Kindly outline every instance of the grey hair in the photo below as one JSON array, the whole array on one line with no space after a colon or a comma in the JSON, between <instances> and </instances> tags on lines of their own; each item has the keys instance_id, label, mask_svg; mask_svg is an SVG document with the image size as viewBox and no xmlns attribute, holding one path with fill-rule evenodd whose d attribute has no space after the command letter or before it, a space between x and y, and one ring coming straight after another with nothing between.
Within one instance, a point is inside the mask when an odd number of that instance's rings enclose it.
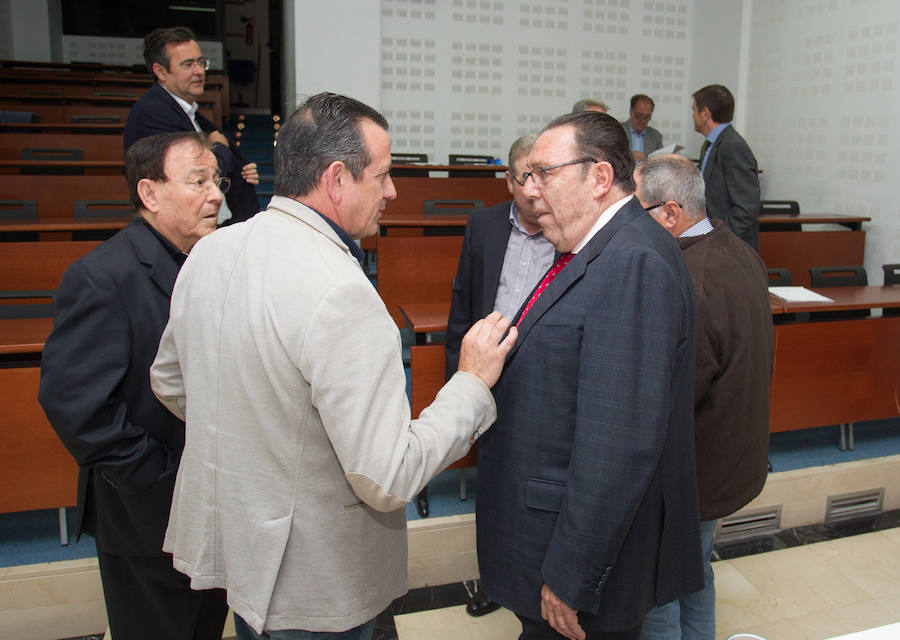
<instances>
[{"instance_id":1,"label":"grey hair","mask_svg":"<svg viewBox=\"0 0 900 640\"><path fill-rule=\"evenodd\" d=\"M274 194L291 197L308 195L316 188L323 173L333 161L342 161L354 179L358 181L371 161L370 154L360 129L361 120L369 120L384 130L388 130L388 124L384 117L374 109L352 98L327 92L308 98L291 116L279 132L274 154L275 175Z\"/></svg>"},{"instance_id":2,"label":"grey hair","mask_svg":"<svg viewBox=\"0 0 900 640\"><path fill-rule=\"evenodd\" d=\"M536 132L522 136L514 141L509 150L507 166L512 173L515 162L529 154L539 135Z\"/></svg>"},{"instance_id":3,"label":"grey hair","mask_svg":"<svg viewBox=\"0 0 900 640\"><path fill-rule=\"evenodd\" d=\"M610 111L608 105L604 102L600 100L589 98L585 98L578 101L573 105L572 112L573 113L590 110L590 107L598 107L606 112Z\"/></svg>"},{"instance_id":4,"label":"grey hair","mask_svg":"<svg viewBox=\"0 0 900 640\"><path fill-rule=\"evenodd\" d=\"M638 165L636 170L641 182L641 195L646 202L657 203L672 200L680 204L687 221L698 221L706 215L704 179L699 171L690 160L682 156L674 155L665 155L646 160Z\"/></svg>"}]
</instances>

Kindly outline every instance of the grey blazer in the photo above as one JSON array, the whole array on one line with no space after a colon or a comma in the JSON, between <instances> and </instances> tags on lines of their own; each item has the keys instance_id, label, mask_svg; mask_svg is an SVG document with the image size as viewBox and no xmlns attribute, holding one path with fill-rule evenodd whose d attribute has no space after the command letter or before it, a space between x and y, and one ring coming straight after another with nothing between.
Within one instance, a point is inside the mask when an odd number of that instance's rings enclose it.
<instances>
[{"instance_id":1,"label":"grey blazer","mask_svg":"<svg viewBox=\"0 0 900 640\"><path fill-rule=\"evenodd\" d=\"M708 150L709 155L703 174L706 187L707 212L710 217L724 220L730 230L759 252L758 236L759 232L758 214L760 205L760 191L756 159L745 140L732 126L727 126L720 134L713 145Z\"/></svg>"}]
</instances>

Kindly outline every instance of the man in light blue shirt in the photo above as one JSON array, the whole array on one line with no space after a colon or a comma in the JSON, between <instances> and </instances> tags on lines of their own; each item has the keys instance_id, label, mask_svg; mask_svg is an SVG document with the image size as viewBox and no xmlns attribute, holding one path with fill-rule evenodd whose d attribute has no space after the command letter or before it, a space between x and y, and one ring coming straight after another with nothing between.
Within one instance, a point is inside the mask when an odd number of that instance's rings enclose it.
<instances>
[{"instance_id":1,"label":"man in light blue shirt","mask_svg":"<svg viewBox=\"0 0 900 640\"><path fill-rule=\"evenodd\" d=\"M663 146L661 133L656 129L649 126L655 106L654 101L649 96L642 94L635 94L630 101L629 119L621 122L629 138L631 147L635 160L639 162L646 159L650 154Z\"/></svg>"}]
</instances>

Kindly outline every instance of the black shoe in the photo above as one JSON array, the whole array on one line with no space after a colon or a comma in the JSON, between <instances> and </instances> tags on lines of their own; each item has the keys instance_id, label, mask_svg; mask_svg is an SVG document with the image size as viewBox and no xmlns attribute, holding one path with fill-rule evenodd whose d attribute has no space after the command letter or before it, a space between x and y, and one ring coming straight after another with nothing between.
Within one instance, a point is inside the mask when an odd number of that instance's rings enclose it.
<instances>
[{"instance_id":1,"label":"black shoe","mask_svg":"<svg viewBox=\"0 0 900 640\"><path fill-rule=\"evenodd\" d=\"M473 617L478 617L494 611L501 607L499 604L488 599L481 589L480 580L475 580L471 581L464 581L463 585L467 593L467 599L466 612Z\"/></svg>"}]
</instances>

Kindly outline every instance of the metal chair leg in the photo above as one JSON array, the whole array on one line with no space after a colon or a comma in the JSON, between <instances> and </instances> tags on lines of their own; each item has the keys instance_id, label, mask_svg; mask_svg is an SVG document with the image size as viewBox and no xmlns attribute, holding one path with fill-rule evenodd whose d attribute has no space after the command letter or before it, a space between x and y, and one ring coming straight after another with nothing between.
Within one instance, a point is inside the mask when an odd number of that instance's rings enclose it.
<instances>
[{"instance_id":1,"label":"metal chair leg","mask_svg":"<svg viewBox=\"0 0 900 640\"><path fill-rule=\"evenodd\" d=\"M467 483L466 472L465 468L459 468L459 496L461 501L467 501Z\"/></svg>"},{"instance_id":2,"label":"metal chair leg","mask_svg":"<svg viewBox=\"0 0 900 640\"><path fill-rule=\"evenodd\" d=\"M60 538L60 542L62 546L67 546L69 542L67 524L66 507L59 507L58 511Z\"/></svg>"}]
</instances>

